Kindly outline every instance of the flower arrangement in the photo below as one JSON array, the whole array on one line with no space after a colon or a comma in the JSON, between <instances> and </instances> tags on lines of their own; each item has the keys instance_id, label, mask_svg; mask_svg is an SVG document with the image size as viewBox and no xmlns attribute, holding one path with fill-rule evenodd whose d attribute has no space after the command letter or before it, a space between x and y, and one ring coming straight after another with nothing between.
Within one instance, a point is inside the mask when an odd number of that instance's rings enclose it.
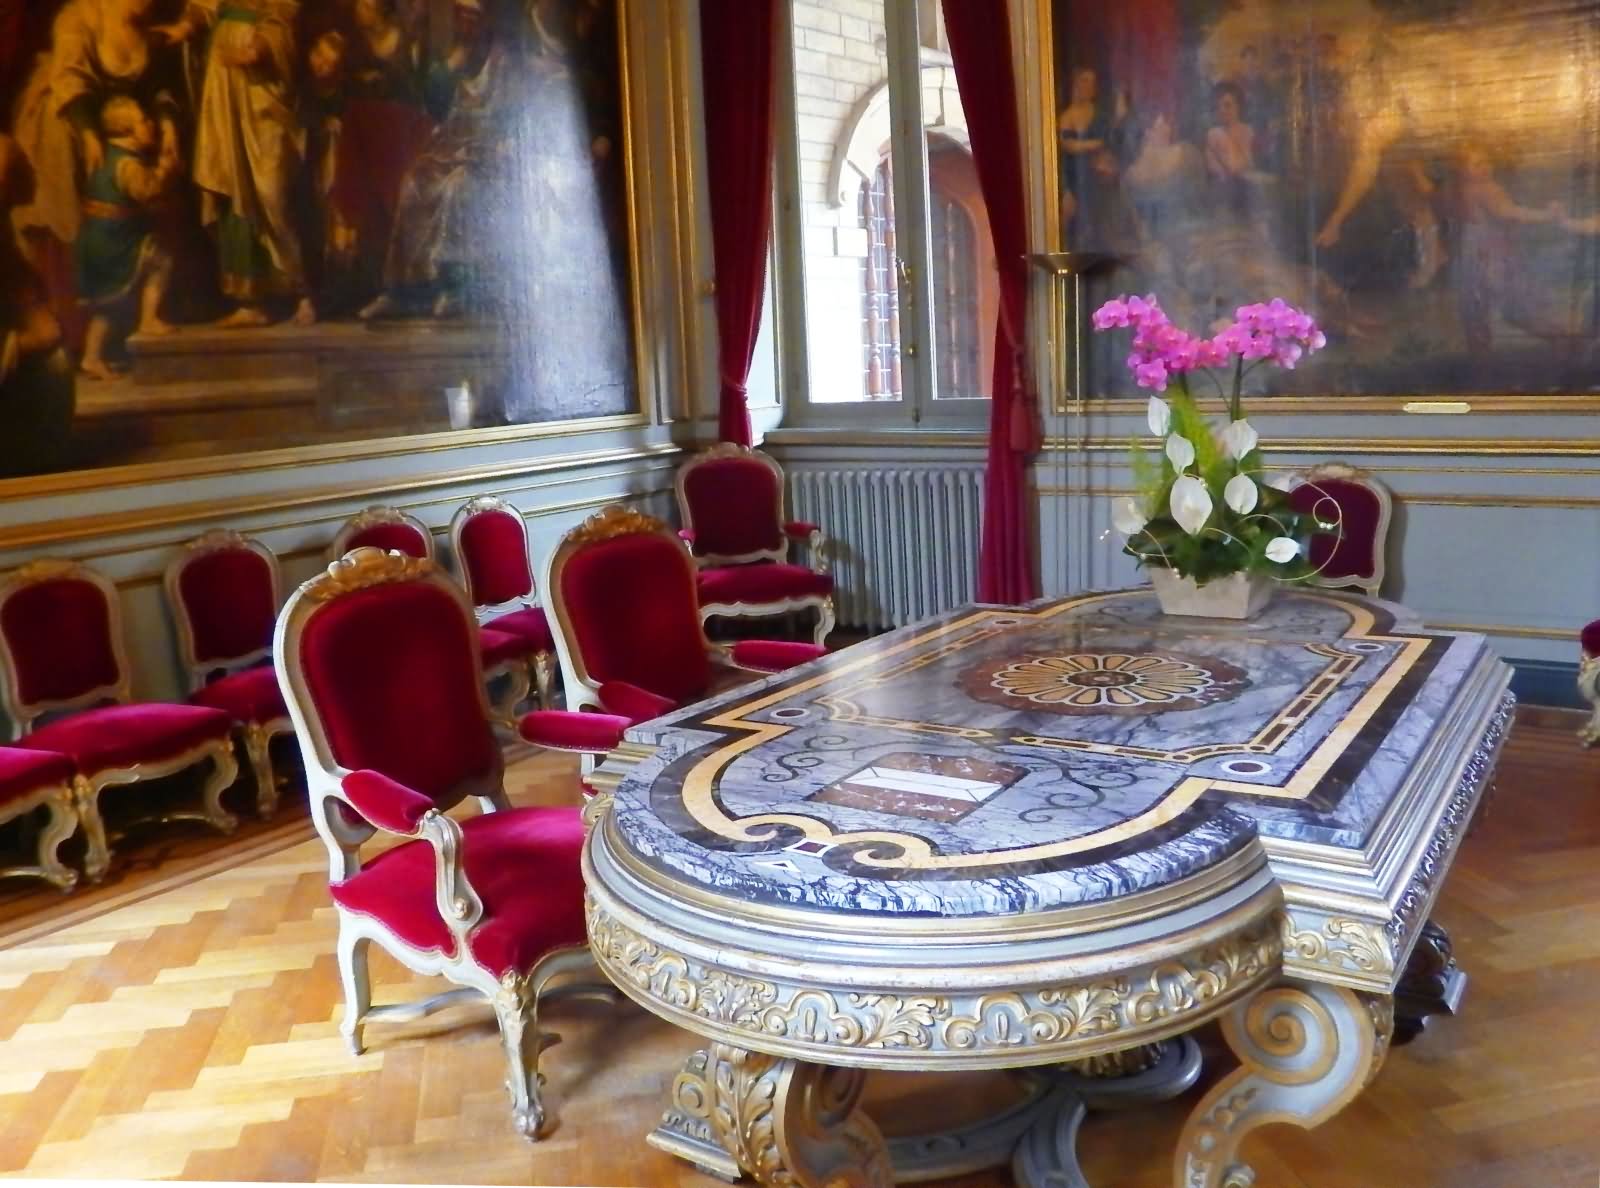
<instances>
[{"instance_id":1,"label":"flower arrangement","mask_svg":"<svg viewBox=\"0 0 1600 1188\"><path fill-rule=\"evenodd\" d=\"M1245 417L1240 398L1244 380L1256 367L1273 365L1289 369L1327 343L1314 318L1280 299L1238 308L1234 321L1212 338L1202 338L1173 325L1154 297L1122 296L1105 303L1093 315L1094 330L1133 329L1132 350L1126 363L1140 387L1161 392L1148 400L1148 422L1151 433L1163 440L1160 455L1134 445L1132 463L1138 493L1114 506L1113 526L1126 536L1125 551L1151 570L1169 570L1199 586L1237 573L1294 582L1313 575L1304 555L1311 531L1337 530L1337 523L1323 524L1320 505L1316 524L1290 508L1284 480L1264 481L1258 434ZM1193 377L1204 375L1228 402L1229 424L1217 431L1200 412L1192 391ZM1215 373L1231 370L1231 391Z\"/></svg>"}]
</instances>

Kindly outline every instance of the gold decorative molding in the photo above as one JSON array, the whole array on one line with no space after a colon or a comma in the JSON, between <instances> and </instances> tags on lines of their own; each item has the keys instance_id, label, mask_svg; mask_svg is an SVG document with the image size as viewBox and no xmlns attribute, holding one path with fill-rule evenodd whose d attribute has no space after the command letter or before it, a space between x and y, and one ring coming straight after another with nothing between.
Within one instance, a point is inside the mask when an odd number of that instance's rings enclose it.
<instances>
[{"instance_id":1,"label":"gold decorative molding","mask_svg":"<svg viewBox=\"0 0 1600 1188\"><path fill-rule=\"evenodd\" d=\"M363 546L348 552L329 564L325 572L305 582L300 588L305 598L313 601L325 602L360 589L426 577L439 572L436 563L428 559L411 557L402 553Z\"/></svg>"},{"instance_id":2,"label":"gold decorative molding","mask_svg":"<svg viewBox=\"0 0 1600 1188\"><path fill-rule=\"evenodd\" d=\"M1600 410L1600 395L1588 393L1515 394L1501 393L1463 396L1437 394L1273 396L1248 396L1256 415L1316 415L1385 412L1403 416L1453 414L1595 413ZM1089 398L1089 411L1110 415L1145 416L1147 401L1140 397ZM1203 412L1224 413L1229 406L1225 400L1210 398L1195 401Z\"/></svg>"},{"instance_id":3,"label":"gold decorative molding","mask_svg":"<svg viewBox=\"0 0 1600 1188\"><path fill-rule=\"evenodd\" d=\"M399 456L406 456L485 445L594 433L647 426L651 419L641 412L604 417L469 430L456 430L372 440L328 443L233 454L217 454L78 470L0 480L0 502L113 487L145 485L197 478Z\"/></svg>"},{"instance_id":4,"label":"gold decorative molding","mask_svg":"<svg viewBox=\"0 0 1600 1188\"><path fill-rule=\"evenodd\" d=\"M1592 457L1600 453L1600 439L1552 438L1359 438L1321 437L1297 438L1263 436L1261 444L1264 450L1310 454L1507 456ZM1129 447L1128 435L1085 438L1081 443L1057 436L1047 437L1043 450L1048 451L1126 452Z\"/></svg>"},{"instance_id":5,"label":"gold decorative molding","mask_svg":"<svg viewBox=\"0 0 1600 1188\"><path fill-rule=\"evenodd\" d=\"M1478 493L1428 493L1396 492L1396 502L1418 506L1450 506L1527 508L1536 507L1579 510L1600 507L1600 496L1548 496L1538 495ZM1122 486L1091 488L1085 486L1043 484L1036 487L1037 494L1070 497L1113 498L1139 494L1134 488ZM1370 473L1353 467L1344 467L1348 471L1365 474Z\"/></svg>"},{"instance_id":6,"label":"gold decorative molding","mask_svg":"<svg viewBox=\"0 0 1600 1188\"><path fill-rule=\"evenodd\" d=\"M1327 920L1319 927L1302 927L1290 912L1282 917L1282 946L1285 965L1317 968L1347 974L1352 973L1386 979L1395 971L1395 961L1387 938L1381 926L1336 916Z\"/></svg>"},{"instance_id":7,"label":"gold decorative molding","mask_svg":"<svg viewBox=\"0 0 1600 1188\"><path fill-rule=\"evenodd\" d=\"M594 465L678 455L682 448L669 442L554 456L550 458L487 464L409 476L403 475L217 499L193 501L82 516L28 522L0 527L0 551L195 523L394 493L493 481L497 479L561 471Z\"/></svg>"},{"instance_id":8,"label":"gold decorative molding","mask_svg":"<svg viewBox=\"0 0 1600 1188\"><path fill-rule=\"evenodd\" d=\"M1241 995L1278 975L1283 926L1275 916L1259 919L1228 936L1182 956L1103 978L1009 991L963 992L953 986L882 993L846 990L746 976L700 962L642 935L589 898L586 903L589 938L597 962L613 981L663 1015L692 1017L693 1029L738 1043L745 1034L769 1051L777 1047L808 1059L836 1059L852 1050L878 1053L904 1053L908 1067L938 1067L971 1058L980 1065L994 1054L1028 1048L1083 1055L1135 1046L1143 1038L1158 1038L1203 1022Z\"/></svg>"}]
</instances>

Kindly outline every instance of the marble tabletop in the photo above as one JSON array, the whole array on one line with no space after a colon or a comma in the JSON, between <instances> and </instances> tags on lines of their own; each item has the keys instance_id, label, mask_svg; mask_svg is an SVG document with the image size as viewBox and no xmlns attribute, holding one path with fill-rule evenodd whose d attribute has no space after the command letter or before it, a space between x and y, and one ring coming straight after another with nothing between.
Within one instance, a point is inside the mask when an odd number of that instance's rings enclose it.
<instances>
[{"instance_id":1,"label":"marble tabletop","mask_svg":"<svg viewBox=\"0 0 1600 1188\"><path fill-rule=\"evenodd\" d=\"M608 825L614 845L656 876L728 902L819 909L861 917L916 916L981 918L1094 904L1169 884L1219 865L1258 840L1299 856L1354 854L1376 867L1376 849L1398 812L1438 813L1504 695L1505 673L1481 636L1426 630L1394 604L1332 591L1287 590L1250 623L1166 617L1143 589L1073 596L1023 607L972 606L874 639L634 728L627 740L643 757L619 780Z\"/></svg>"}]
</instances>

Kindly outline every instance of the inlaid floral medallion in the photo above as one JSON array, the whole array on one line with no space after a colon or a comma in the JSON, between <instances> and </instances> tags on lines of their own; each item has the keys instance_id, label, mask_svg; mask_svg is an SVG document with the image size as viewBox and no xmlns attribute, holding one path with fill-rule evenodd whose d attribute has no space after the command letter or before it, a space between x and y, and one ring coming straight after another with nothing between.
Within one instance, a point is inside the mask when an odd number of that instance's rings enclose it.
<instances>
[{"instance_id":1,"label":"inlaid floral medallion","mask_svg":"<svg viewBox=\"0 0 1600 1188\"><path fill-rule=\"evenodd\" d=\"M1172 654L1085 650L1064 654L1027 656L998 666L983 665L967 673L962 683L967 694L988 702L1067 714L1140 713L1189 709L1231 698L1248 683L1245 672L1216 658Z\"/></svg>"}]
</instances>

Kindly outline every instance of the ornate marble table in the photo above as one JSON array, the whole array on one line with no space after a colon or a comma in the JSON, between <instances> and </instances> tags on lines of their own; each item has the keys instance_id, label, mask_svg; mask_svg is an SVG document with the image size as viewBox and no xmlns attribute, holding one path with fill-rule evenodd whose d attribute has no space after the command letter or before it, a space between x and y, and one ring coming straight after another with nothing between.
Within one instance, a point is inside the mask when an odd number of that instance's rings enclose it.
<instances>
[{"instance_id":1,"label":"ornate marble table","mask_svg":"<svg viewBox=\"0 0 1600 1188\"><path fill-rule=\"evenodd\" d=\"M1173 1182L1183 1188L1248 1185L1236 1152L1243 1134L1270 1120L1314 1126L1344 1106L1377 1071L1392 1036L1397 986L1488 776L1512 710L1507 670L1479 636L1427 631L1396 605L1331 592L1287 591L1254 623L1164 618L1146 590L1087 595L1020 608L972 607L886 635L636 728L598 770L585 863L591 944L602 969L638 1003L710 1041L676 1079L664 1121L650 1140L730 1179L743 1171L763 1184L873 1184L948 1173L1010 1158L1022 1183L1080 1184L1071 1149L1086 1084L1177 1056L1171 1040L1217 1017L1241 1064L1198 1103L1179 1144ZM973 1130L890 1150L858 1104L865 1070L1035 1069L1024 1104ZM1436 933L1428 949L1438 976L1448 955Z\"/></svg>"}]
</instances>

